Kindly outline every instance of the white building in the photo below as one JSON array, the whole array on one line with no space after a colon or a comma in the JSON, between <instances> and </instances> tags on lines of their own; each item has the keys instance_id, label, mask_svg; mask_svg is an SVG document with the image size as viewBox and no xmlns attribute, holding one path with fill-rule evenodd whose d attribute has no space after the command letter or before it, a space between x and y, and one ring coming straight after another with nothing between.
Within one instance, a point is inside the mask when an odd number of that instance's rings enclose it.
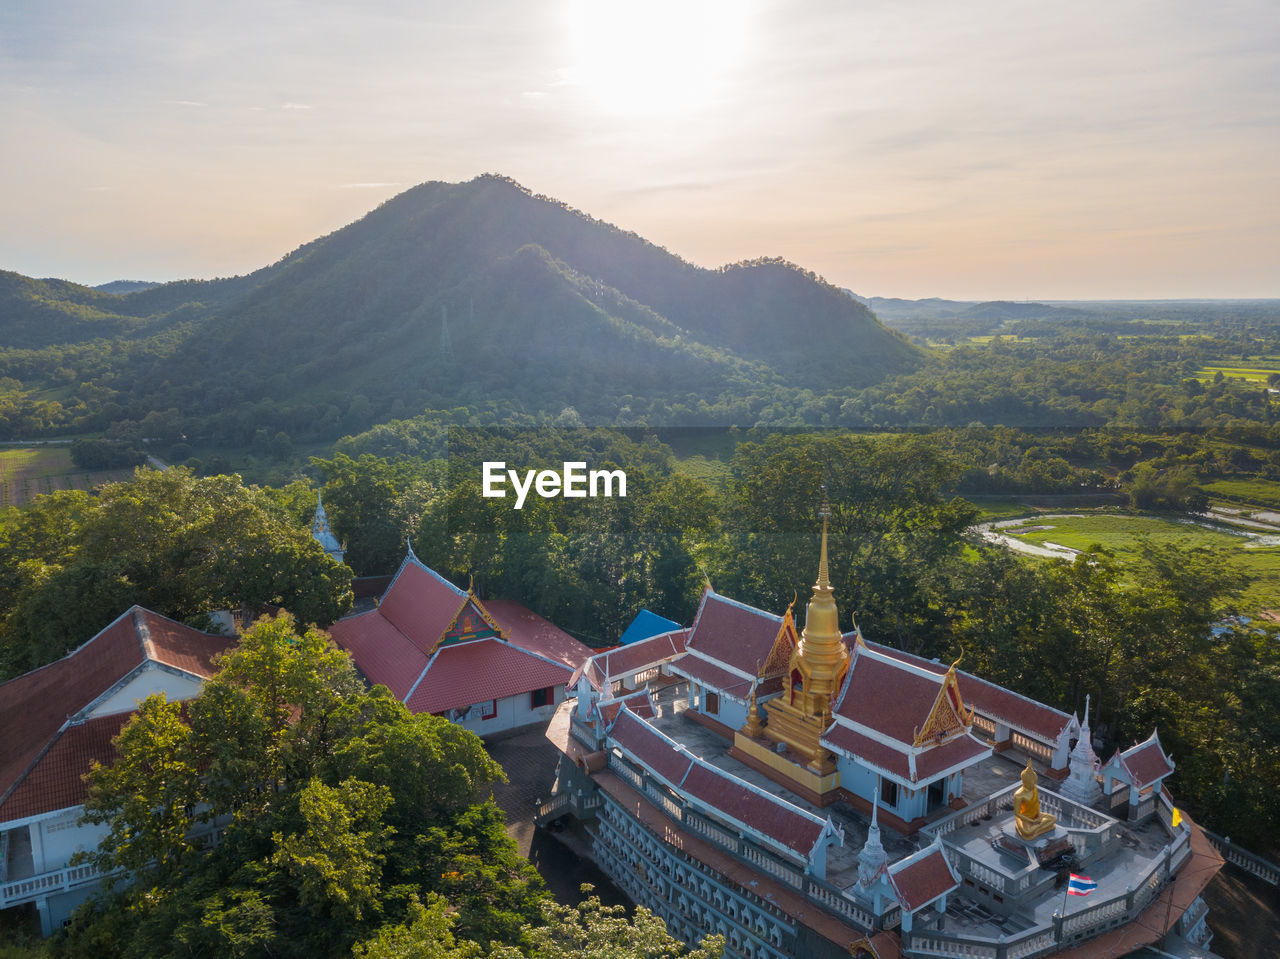
<instances>
[{"instance_id":1,"label":"white building","mask_svg":"<svg viewBox=\"0 0 1280 959\"><path fill-rule=\"evenodd\" d=\"M73 854L95 848L108 827L78 824L88 790L83 779L94 761L108 765L115 758L112 741L146 696L163 692L170 701L192 699L213 671L212 660L234 640L207 635L136 605L67 657L0 685L0 909L36 905L45 935L68 920L73 909L98 887L100 877L91 865L69 866Z\"/></svg>"},{"instance_id":2,"label":"white building","mask_svg":"<svg viewBox=\"0 0 1280 959\"><path fill-rule=\"evenodd\" d=\"M502 600L481 601L472 591L460 589L424 565L411 551L374 609L339 620L328 630L337 645L348 652L369 682L384 685L414 712L442 715L483 737L549 721L574 673L593 652L543 618L515 602Z\"/></svg>"}]
</instances>

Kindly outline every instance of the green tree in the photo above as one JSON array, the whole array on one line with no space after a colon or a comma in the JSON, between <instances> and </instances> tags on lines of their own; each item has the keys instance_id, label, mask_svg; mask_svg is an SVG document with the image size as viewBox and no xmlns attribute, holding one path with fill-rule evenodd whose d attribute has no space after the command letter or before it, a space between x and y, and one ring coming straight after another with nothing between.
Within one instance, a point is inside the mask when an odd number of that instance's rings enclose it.
<instances>
[{"instance_id":1,"label":"green tree","mask_svg":"<svg viewBox=\"0 0 1280 959\"><path fill-rule=\"evenodd\" d=\"M179 620L191 620L218 609L244 609L253 614L269 605L285 606L305 622L327 625L351 607L350 570L328 558L303 525L286 520L271 499L233 475L198 478L183 468L137 470L132 480L104 485L95 499L79 493L41 497L28 509L6 514L0 526L9 547L0 558L0 597L8 600L1 638L12 670L40 666L82 643L135 602Z\"/></svg>"},{"instance_id":2,"label":"green tree","mask_svg":"<svg viewBox=\"0 0 1280 959\"><path fill-rule=\"evenodd\" d=\"M443 894L460 912L460 930L478 941L516 945L539 912L542 883L506 835L501 814L487 797L502 773L474 735L435 716L413 716L382 687L365 692L349 660L314 629L299 633L284 616L259 622L221 662L220 671L184 709L153 696L126 726L117 742L118 761L93 771L86 816L110 828L93 860L105 869L127 868L136 882L86 906L58 947L62 955L116 957L213 956L338 957L385 925L409 921L414 903ZM216 848L207 849L190 834L202 825L223 830Z\"/></svg>"}]
</instances>

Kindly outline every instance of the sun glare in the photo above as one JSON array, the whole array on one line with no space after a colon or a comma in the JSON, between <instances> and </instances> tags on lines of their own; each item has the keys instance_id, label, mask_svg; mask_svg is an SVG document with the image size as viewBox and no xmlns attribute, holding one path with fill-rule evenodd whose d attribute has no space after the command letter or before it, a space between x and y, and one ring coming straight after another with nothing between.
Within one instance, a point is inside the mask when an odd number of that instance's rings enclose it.
<instances>
[{"instance_id":1,"label":"sun glare","mask_svg":"<svg viewBox=\"0 0 1280 959\"><path fill-rule=\"evenodd\" d=\"M645 0L641 2L611 2L607 0L570 0L567 9L571 64L564 73L567 82L580 88L605 109L620 113L663 113L698 110L712 104L735 68L742 62L746 45L747 6L743 3L720 0Z\"/></svg>"}]
</instances>

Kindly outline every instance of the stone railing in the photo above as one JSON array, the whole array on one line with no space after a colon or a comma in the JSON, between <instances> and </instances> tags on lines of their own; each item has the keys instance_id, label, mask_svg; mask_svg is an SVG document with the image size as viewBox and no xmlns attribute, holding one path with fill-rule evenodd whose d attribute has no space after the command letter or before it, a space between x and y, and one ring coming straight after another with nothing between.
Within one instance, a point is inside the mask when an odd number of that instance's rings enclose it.
<instances>
[{"instance_id":1,"label":"stone railing","mask_svg":"<svg viewBox=\"0 0 1280 959\"><path fill-rule=\"evenodd\" d=\"M1217 851L1221 854L1226 862L1275 886L1280 886L1280 865L1258 856L1232 843L1229 839L1217 835L1206 830L1204 834Z\"/></svg>"},{"instance_id":2,"label":"stone railing","mask_svg":"<svg viewBox=\"0 0 1280 959\"><path fill-rule=\"evenodd\" d=\"M1154 794L1141 800L1136 807L1130 806L1130 820L1137 822L1145 819L1155 811L1157 799Z\"/></svg>"},{"instance_id":3,"label":"stone railing","mask_svg":"<svg viewBox=\"0 0 1280 959\"><path fill-rule=\"evenodd\" d=\"M82 885L100 880L103 876L94 865L81 864L12 881L0 885L0 908L6 908L35 900L43 896L68 890Z\"/></svg>"},{"instance_id":4,"label":"stone railing","mask_svg":"<svg viewBox=\"0 0 1280 959\"><path fill-rule=\"evenodd\" d=\"M1051 765L1054 754L1054 748L1019 732L1013 732L1010 737L1015 748L1019 749L1028 756L1042 761L1047 765Z\"/></svg>"},{"instance_id":5,"label":"stone railing","mask_svg":"<svg viewBox=\"0 0 1280 959\"><path fill-rule=\"evenodd\" d=\"M1038 871L1037 867L1028 865L1016 872L1006 870L980 861L958 847L946 845L946 857L960 875L986 887L1005 897L1017 896L1029 888Z\"/></svg>"},{"instance_id":6,"label":"stone railing","mask_svg":"<svg viewBox=\"0 0 1280 959\"><path fill-rule=\"evenodd\" d=\"M1013 794L1019 786L1014 784L975 803L925 826L920 831L931 839L946 836L958 829L1013 808Z\"/></svg>"},{"instance_id":7,"label":"stone railing","mask_svg":"<svg viewBox=\"0 0 1280 959\"><path fill-rule=\"evenodd\" d=\"M571 711L570 724L570 733L572 737L589 750L594 751L600 748L602 742L602 738L596 729L583 723L579 718L576 707Z\"/></svg>"},{"instance_id":8,"label":"stone railing","mask_svg":"<svg viewBox=\"0 0 1280 959\"><path fill-rule=\"evenodd\" d=\"M558 818L570 805L571 794L567 791L554 796L548 801L541 804L535 818L535 824L540 825L550 820Z\"/></svg>"},{"instance_id":9,"label":"stone railing","mask_svg":"<svg viewBox=\"0 0 1280 959\"><path fill-rule=\"evenodd\" d=\"M745 837L728 825L715 820L696 809L649 777L644 769L634 767L626 760L611 752L608 767L644 796L655 807L690 833L723 849L760 872L798 891L828 912L866 931L895 928L900 922L900 909L895 905L889 906L880 917L861 906L835 886L806 872L800 863L787 861L775 852Z\"/></svg>"}]
</instances>

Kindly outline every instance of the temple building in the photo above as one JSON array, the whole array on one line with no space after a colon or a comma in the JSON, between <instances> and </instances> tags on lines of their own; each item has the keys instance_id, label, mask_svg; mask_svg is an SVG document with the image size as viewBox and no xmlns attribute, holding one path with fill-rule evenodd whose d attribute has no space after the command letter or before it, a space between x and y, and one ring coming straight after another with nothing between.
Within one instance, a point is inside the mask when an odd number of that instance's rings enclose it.
<instances>
[{"instance_id":1,"label":"temple building","mask_svg":"<svg viewBox=\"0 0 1280 959\"><path fill-rule=\"evenodd\" d=\"M591 650L521 604L503 600L481 601L472 590L462 590L423 564L410 550L375 608L340 619L328 629L335 643L350 654L357 667L371 683L386 685L394 696L416 713L426 712L441 715L484 737L549 721L577 669L591 656Z\"/></svg>"},{"instance_id":2,"label":"temple building","mask_svg":"<svg viewBox=\"0 0 1280 959\"><path fill-rule=\"evenodd\" d=\"M213 658L235 642L234 638L208 635L136 605L66 657L0 685L0 910L35 905L45 936L68 921L73 909L99 888L103 878L91 864L70 865L74 853L95 848L109 827L79 822L88 790L84 778L94 762L110 764L115 756L112 740L134 714L139 703L152 693L163 693L171 701L191 700L214 671Z\"/></svg>"},{"instance_id":3,"label":"temple building","mask_svg":"<svg viewBox=\"0 0 1280 959\"><path fill-rule=\"evenodd\" d=\"M1175 810L1162 782L1174 769L1155 736L1100 764L1085 722L942 663L928 661L866 640L855 626L844 632L828 569L827 517L824 512L816 578L800 630L790 608L776 616L705 590L693 623L590 658L572 677L576 701L561 705L547 732L561 753L554 796L540 810L540 820L575 818L599 866L627 895L665 920L671 933L691 943L712 932L726 936L726 955L743 959L843 956L1023 959L1069 952L1075 958L1121 956L1158 942L1167 955L1203 955L1209 940L1201 891L1223 863L1198 827ZM1098 888L1085 900L1064 896L1067 871L1088 872Z\"/></svg>"}]
</instances>

